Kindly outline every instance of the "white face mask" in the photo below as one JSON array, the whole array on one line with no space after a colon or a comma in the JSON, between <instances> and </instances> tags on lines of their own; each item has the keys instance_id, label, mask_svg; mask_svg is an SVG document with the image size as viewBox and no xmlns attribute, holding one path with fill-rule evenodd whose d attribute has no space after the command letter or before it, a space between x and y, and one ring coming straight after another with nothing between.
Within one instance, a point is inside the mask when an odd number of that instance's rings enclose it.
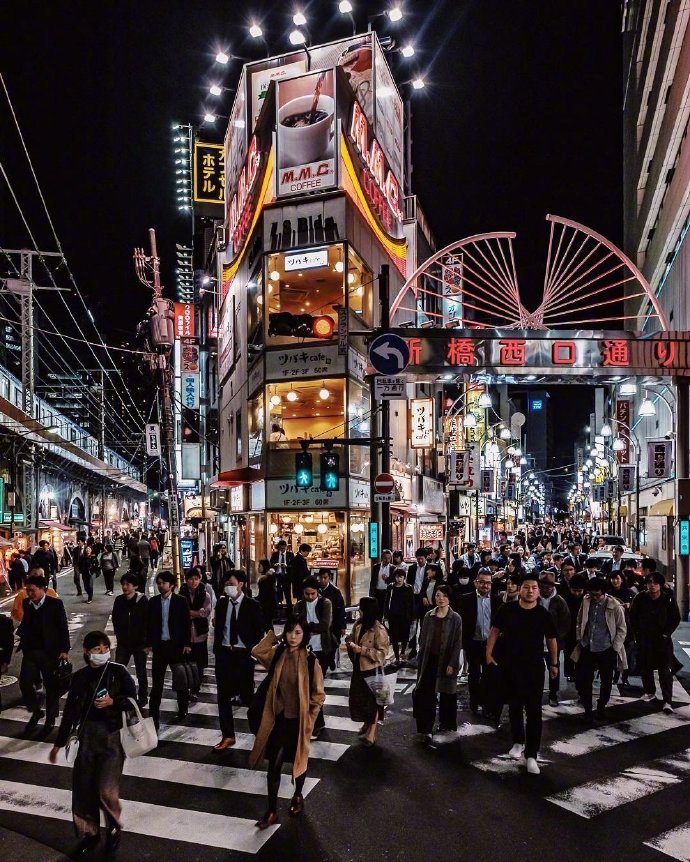
<instances>
[{"instance_id":1,"label":"white face mask","mask_svg":"<svg viewBox=\"0 0 690 862\"><path fill-rule=\"evenodd\" d=\"M101 653L89 653L89 661L92 665L96 666L100 666L105 664L110 661L111 655L110 650L105 651L107 652Z\"/></svg>"},{"instance_id":2,"label":"white face mask","mask_svg":"<svg viewBox=\"0 0 690 862\"><path fill-rule=\"evenodd\" d=\"M465 578L459 578L459 582L461 585L465 585L469 583L469 578L467 577L463 577Z\"/></svg>"},{"instance_id":3,"label":"white face mask","mask_svg":"<svg viewBox=\"0 0 690 862\"><path fill-rule=\"evenodd\" d=\"M224 588L225 594L232 599L236 598L238 594L238 587L235 585L229 585Z\"/></svg>"}]
</instances>

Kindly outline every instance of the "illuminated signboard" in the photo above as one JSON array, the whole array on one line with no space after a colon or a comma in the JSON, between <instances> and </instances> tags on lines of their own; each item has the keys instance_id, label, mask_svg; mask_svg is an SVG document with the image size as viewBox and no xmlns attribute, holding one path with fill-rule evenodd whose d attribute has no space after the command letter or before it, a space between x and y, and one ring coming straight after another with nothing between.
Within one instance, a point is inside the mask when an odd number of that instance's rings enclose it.
<instances>
[{"instance_id":1,"label":"illuminated signboard","mask_svg":"<svg viewBox=\"0 0 690 862\"><path fill-rule=\"evenodd\" d=\"M681 520L679 523L679 554L682 556L690 556L690 521L686 520Z\"/></svg>"},{"instance_id":2,"label":"illuminated signboard","mask_svg":"<svg viewBox=\"0 0 690 862\"><path fill-rule=\"evenodd\" d=\"M543 410L543 399L533 399L530 404L531 412L539 412Z\"/></svg>"},{"instance_id":3,"label":"illuminated signboard","mask_svg":"<svg viewBox=\"0 0 690 862\"><path fill-rule=\"evenodd\" d=\"M176 338L193 338L195 335L195 310L193 304L174 303L174 310L175 318L174 322Z\"/></svg>"},{"instance_id":4,"label":"illuminated signboard","mask_svg":"<svg viewBox=\"0 0 690 862\"><path fill-rule=\"evenodd\" d=\"M690 375L690 332L663 332L645 338L634 332L590 332L584 335L578 332L559 331L557 335L551 332L524 330L493 331L489 336L475 330L413 330L404 328L390 331L405 338L410 352L410 365L407 370L417 373L442 373L450 368L462 370L480 367L490 373L517 376L527 374L574 376L594 371L601 377L623 374Z\"/></svg>"},{"instance_id":5,"label":"illuminated signboard","mask_svg":"<svg viewBox=\"0 0 690 862\"><path fill-rule=\"evenodd\" d=\"M251 141L245 162L239 177L237 189L230 202L228 213L228 225L230 241L236 250L241 245L245 236L253 214L252 199L252 192L257 182L261 160L261 154L258 147L257 137L255 135Z\"/></svg>"},{"instance_id":6,"label":"illuminated signboard","mask_svg":"<svg viewBox=\"0 0 690 862\"><path fill-rule=\"evenodd\" d=\"M194 147L193 170L193 201L197 209L209 208L209 214L218 218L223 218L225 198L225 153L223 145L195 142Z\"/></svg>"}]
</instances>

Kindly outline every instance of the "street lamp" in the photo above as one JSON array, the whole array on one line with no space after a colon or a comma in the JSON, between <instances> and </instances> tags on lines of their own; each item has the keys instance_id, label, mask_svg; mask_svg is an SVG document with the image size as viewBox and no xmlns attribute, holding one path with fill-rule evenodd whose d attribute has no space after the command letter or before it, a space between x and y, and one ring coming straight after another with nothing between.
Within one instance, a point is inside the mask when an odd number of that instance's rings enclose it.
<instances>
[{"instance_id":1,"label":"street lamp","mask_svg":"<svg viewBox=\"0 0 690 862\"><path fill-rule=\"evenodd\" d=\"M626 450L626 444L624 440L620 437L615 437L617 438L613 441L612 448L614 452L620 452Z\"/></svg>"},{"instance_id":2,"label":"street lamp","mask_svg":"<svg viewBox=\"0 0 690 862\"><path fill-rule=\"evenodd\" d=\"M425 82L422 77L418 77L412 80L412 86L414 90L422 90L425 86Z\"/></svg>"},{"instance_id":3,"label":"street lamp","mask_svg":"<svg viewBox=\"0 0 690 862\"><path fill-rule=\"evenodd\" d=\"M637 384L633 382L623 383L619 388L619 393L624 396L635 395L637 392Z\"/></svg>"},{"instance_id":4,"label":"street lamp","mask_svg":"<svg viewBox=\"0 0 690 862\"><path fill-rule=\"evenodd\" d=\"M263 31L260 25L253 21L249 28L249 33L251 37L257 39L263 37Z\"/></svg>"},{"instance_id":5,"label":"street lamp","mask_svg":"<svg viewBox=\"0 0 690 862\"><path fill-rule=\"evenodd\" d=\"M231 57L224 51L220 50L215 57L215 61L222 65L227 65Z\"/></svg>"},{"instance_id":6,"label":"street lamp","mask_svg":"<svg viewBox=\"0 0 690 862\"><path fill-rule=\"evenodd\" d=\"M465 428L477 428L477 421L476 417L473 412L469 412L464 416L463 423Z\"/></svg>"},{"instance_id":7,"label":"street lamp","mask_svg":"<svg viewBox=\"0 0 690 862\"><path fill-rule=\"evenodd\" d=\"M612 430L610 425L607 421L601 428L601 435L606 438L611 437L612 435Z\"/></svg>"},{"instance_id":8,"label":"street lamp","mask_svg":"<svg viewBox=\"0 0 690 862\"><path fill-rule=\"evenodd\" d=\"M292 45L297 46L306 44L307 39L303 32L300 29L296 28L289 35L289 40Z\"/></svg>"},{"instance_id":9,"label":"street lamp","mask_svg":"<svg viewBox=\"0 0 690 862\"><path fill-rule=\"evenodd\" d=\"M492 401L491 397L486 389L479 397L478 402L478 406L484 409L492 407Z\"/></svg>"},{"instance_id":10,"label":"street lamp","mask_svg":"<svg viewBox=\"0 0 690 862\"><path fill-rule=\"evenodd\" d=\"M403 17L403 13L399 5L395 4L392 8L388 10L386 14L387 14L391 22L396 22L400 21Z\"/></svg>"},{"instance_id":11,"label":"street lamp","mask_svg":"<svg viewBox=\"0 0 690 862\"><path fill-rule=\"evenodd\" d=\"M403 47L400 51L401 55L405 58L409 58L415 55L415 51L414 46L410 43Z\"/></svg>"},{"instance_id":12,"label":"street lamp","mask_svg":"<svg viewBox=\"0 0 690 862\"><path fill-rule=\"evenodd\" d=\"M657 412L654 402L649 398L647 393L645 391L645 396L638 411L638 416L646 418L649 417L655 417Z\"/></svg>"},{"instance_id":13,"label":"street lamp","mask_svg":"<svg viewBox=\"0 0 690 862\"><path fill-rule=\"evenodd\" d=\"M217 117L214 113L210 112L206 112L204 115L203 120L206 123L212 124L216 122Z\"/></svg>"}]
</instances>

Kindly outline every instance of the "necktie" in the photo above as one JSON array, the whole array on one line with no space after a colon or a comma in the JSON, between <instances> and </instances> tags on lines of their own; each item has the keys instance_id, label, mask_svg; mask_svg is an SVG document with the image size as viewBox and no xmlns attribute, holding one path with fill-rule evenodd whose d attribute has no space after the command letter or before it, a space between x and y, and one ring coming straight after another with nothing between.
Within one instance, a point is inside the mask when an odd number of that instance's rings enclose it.
<instances>
[{"instance_id":1,"label":"necktie","mask_svg":"<svg viewBox=\"0 0 690 862\"><path fill-rule=\"evenodd\" d=\"M238 641L237 628L237 602L232 602L232 608L230 624L230 631L229 642L231 646L236 646Z\"/></svg>"}]
</instances>

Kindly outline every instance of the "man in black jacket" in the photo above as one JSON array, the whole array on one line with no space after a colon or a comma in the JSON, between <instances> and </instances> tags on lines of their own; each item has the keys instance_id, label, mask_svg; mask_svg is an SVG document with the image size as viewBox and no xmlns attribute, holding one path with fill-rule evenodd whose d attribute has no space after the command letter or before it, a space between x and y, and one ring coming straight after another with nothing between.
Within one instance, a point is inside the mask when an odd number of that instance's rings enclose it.
<instances>
[{"instance_id":1,"label":"man in black jacket","mask_svg":"<svg viewBox=\"0 0 690 862\"><path fill-rule=\"evenodd\" d=\"M156 578L159 595L154 597L148 602L147 615L146 652L152 654L152 683L149 707L149 712L158 729L160 721L160 706L166 669L183 661L183 657L191 652L191 622L186 600L174 593L175 577L170 571L161 571ZM173 720L180 721L187 717L189 698L189 690L181 690L177 693L178 713Z\"/></svg>"},{"instance_id":2,"label":"man in black jacket","mask_svg":"<svg viewBox=\"0 0 690 862\"><path fill-rule=\"evenodd\" d=\"M312 550L309 544L304 543L299 546L298 553L294 560L293 567L293 595L296 602L302 598L303 584L306 578L310 576L310 569L307 561L308 557Z\"/></svg>"},{"instance_id":3,"label":"man in black jacket","mask_svg":"<svg viewBox=\"0 0 690 862\"><path fill-rule=\"evenodd\" d=\"M254 661L251 655L252 650L264 636L265 628L261 607L257 601L248 597L244 592L248 580L244 571L231 569L226 575L222 594L215 609L214 646L218 709L222 739L214 748L222 752L236 743L232 707L232 697L238 693L247 707L251 704L254 694Z\"/></svg>"},{"instance_id":4,"label":"man in black jacket","mask_svg":"<svg viewBox=\"0 0 690 862\"><path fill-rule=\"evenodd\" d=\"M284 540L280 540L277 546L277 550L271 555L270 562L272 568L276 571L277 579L277 596L278 602L282 602L284 597L286 607L287 615L290 615L292 608L291 588L292 572L295 556L293 552L287 549L287 542Z\"/></svg>"},{"instance_id":5,"label":"man in black jacket","mask_svg":"<svg viewBox=\"0 0 690 862\"><path fill-rule=\"evenodd\" d=\"M380 561L373 565L372 570L369 591L369 596L375 598L378 604L378 617L381 621L383 618L386 595L389 583L393 583L393 577L392 552L389 550L382 550Z\"/></svg>"},{"instance_id":6,"label":"man in black jacket","mask_svg":"<svg viewBox=\"0 0 690 862\"><path fill-rule=\"evenodd\" d=\"M138 704L144 707L148 699L148 684L145 652L147 632L148 602L147 597L137 591L138 579L135 574L126 573L121 577L122 595L115 598L112 611L112 623L117 642L115 661L127 667L131 659L134 659L138 685Z\"/></svg>"},{"instance_id":7,"label":"man in black jacket","mask_svg":"<svg viewBox=\"0 0 690 862\"><path fill-rule=\"evenodd\" d=\"M332 619L331 628L335 643L339 645L346 632L346 614L344 598L340 590L332 583L329 569L321 569L318 575L318 579L321 596L330 600L332 607ZM337 646L330 667L335 670L335 658L337 654Z\"/></svg>"},{"instance_id":8,"label":"man in black jacket","mask_svg":"<svg viewBox=\"0 0 690 862\"><path fill-rule=\"evenodd\" d=\"M57 592L57 572L56 557L47 540L43 540L39 542L39 547L34 554L31 563L31 568L42 568L45 573L47 579L52 582L53 589Z\"/></svg>"},{"instance_id":9,"label":"man in black jacket","mask_svg":"<svg viewBox=\"0 0 690 862\"><path fill-rule=\"evenodd\" d=\"M502 603L500 597L492 594L492 576L489 568L480 568L475 579L475 590L460 597L458 606L462 621L463 647L469 668L468 681L470 708L473 712L477 712L480 705L488 708L483 695L483 688L486 688L486 682L482 685L484 675L486 671L486 644L491 628L491 623L495 612Z\"/></svg>"},{"instance_id":10,"label":"man in black jacket","mask_svg":"<svg viewBox=\"0 0 690 862\"><path fill-rule=\"evenodd\" d=\"M645 693L641 699L647 703L656 699L656 690L654 678L654 669L658 671L663 701L663 711L670 715L673 711L672 699L673 679L672 665L674 658L672 634L679 625L681 617L678 605L671 590L665 588L665 579L662 573L654 571L646 576L647 591L639 593L633 599L630 610L630 620L637 648L641 675Z\"/></svg>"},{"instance_id":11,"label":"man in black jacket","mask_svg":"<svg viewBox=\"0 0 690 862\"><path fill-rule=\"evenodd\" d=\"M24 702L32 713L26 729L30 732L35 730L43 713L36 689L41 679L45 692L45 724L43 732L47 735L53 728L57 717L60 691L54 675L60 659L67 659L70 648L69 634L65 610L62 600L46 595L46 580L40 575L32 575L27 578L27 597L23 602L23 618L18 630L21 651L23 655L19 683Z\"/></svg>"}]
</instances>

